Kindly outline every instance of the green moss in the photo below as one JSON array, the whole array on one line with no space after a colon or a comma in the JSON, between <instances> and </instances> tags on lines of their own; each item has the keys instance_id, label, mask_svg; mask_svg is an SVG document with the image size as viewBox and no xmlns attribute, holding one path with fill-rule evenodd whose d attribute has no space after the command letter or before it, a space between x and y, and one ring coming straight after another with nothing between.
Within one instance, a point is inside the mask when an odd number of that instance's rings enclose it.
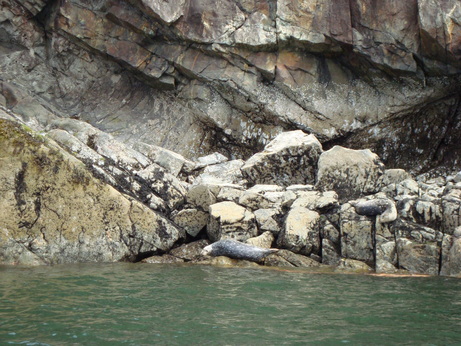
<instances>
[{"instance_id":1,"label":"green moss","mask_svg":"<svg viewBox=\"0 0 461 346\"><path fill-rule=\"evenodd\" d=\"M40 145L44 143L43 136L37 136L29 127L4 119L0 119L0 141L10 141L14 147L20 146L19 147L31 146L35 147Z\"/></svg>"}]
</instances>

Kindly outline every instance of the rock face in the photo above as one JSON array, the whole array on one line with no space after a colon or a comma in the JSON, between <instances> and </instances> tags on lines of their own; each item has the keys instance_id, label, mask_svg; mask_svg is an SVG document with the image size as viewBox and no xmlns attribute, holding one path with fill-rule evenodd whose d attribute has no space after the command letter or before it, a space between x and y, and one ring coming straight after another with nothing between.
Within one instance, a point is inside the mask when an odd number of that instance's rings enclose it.
<instances>
[{"instance_id":1,"label":"rock face","mask_svg":"<svg viewBox=\"0 0 461 346\"><path fill-rule=\"evenodd\" d=\"M84 164L62 150L54 143L42 137L33 136L20 126L9 121L0 119L0 179L2 186L0 193L0 203L2 214L0 225L0 263L49 264L75 262L108 262L126 260L134 260L142 254L168 250L174 243L184 236L183 232L165 218L132 198L122 194L93 177Z\"/></svg>"},{"instance_id":2,"label":"rock face","mask_svg":"<svg viewBox=\"0 0 461 346\"><path fill-rule=\"evenodd\" d=\"M461 30L459 22L460 4L455 0L413 0L402 3L378 0L336 1L331 0L294 2L286 0L221 1L219 11L215 11L212 0L146 1L103 0L96 3L79 0L66 0L61 2L5 0L1 5L0 23L2 48L0 90L2 104L12 109L31 125L43 130L54 117L73 117L89 123L133 146L139 143L164 147L191 158L217 151L242 158L251 156L282 131L297 129L316 135L319 140L356 148L369 148L380 156L387 165L418 171L441 164L452 166L461 149L457 140L459 125Z\"/></svg>"},{"instance_id":3,"label":"rock face","mask_svg":"<svg viewBox=\"0 0 461 346\"><path fill-rule=\"evenodd\" d=\"M461 6L456 0L358 0L354 1L222 0L217 11L214 0L61 1L5 0L0 3L0 116L2 127L0 204L6 216L0 220L0 263L53 263L83 261L139 260L154 254L153 262L199 261L172 251L198 241L231 238L269 243L285 249L268 262L294 266L313 266L313 262L387 272L404 271L459 276L458 229L461 224L460 142L461 122ZM385 201L389 209L367 212L378 201Z\"/></svg>"}]
</instances>

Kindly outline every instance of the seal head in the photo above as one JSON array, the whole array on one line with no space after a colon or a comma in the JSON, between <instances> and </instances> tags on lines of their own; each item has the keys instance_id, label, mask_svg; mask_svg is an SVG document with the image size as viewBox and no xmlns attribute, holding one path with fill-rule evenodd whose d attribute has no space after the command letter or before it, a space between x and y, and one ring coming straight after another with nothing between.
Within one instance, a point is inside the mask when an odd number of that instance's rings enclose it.
<instances>
[{"instance_id":1,"label":"seal head","mask_svg":"<svg viewBox=\"0 0 461 346\"><path fill-rule=\"evenodd\" d=\"M266 249L242 243L235 240L227 239L218 241L203 248L202 253L203 255L220 256L224 256L235 259L243 260L247 260L255 262L259 262L265 257L270 254L278 251L278 249Z\"/></svg>"}]
</instances>

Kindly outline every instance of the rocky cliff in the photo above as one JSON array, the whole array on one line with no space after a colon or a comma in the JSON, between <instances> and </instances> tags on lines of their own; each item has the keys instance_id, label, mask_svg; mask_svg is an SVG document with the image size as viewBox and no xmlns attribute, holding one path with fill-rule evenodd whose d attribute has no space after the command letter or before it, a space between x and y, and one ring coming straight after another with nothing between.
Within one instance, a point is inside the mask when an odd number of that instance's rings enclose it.
<instances>
[{"instance_id":1,"label":"rocky cliff","mask_svg":"<svg viewBox=\"0 0 461 346\"><path fill-rule=\"evenodd\" d=\"M118 214L126 216L118 241L135 229L128 204L136 203L163 226L153 227L155 235L168 227L168 245L153 242L151 248L137 251L122 245L112 252L111 260L136 259L139 253L162 253L183 237L185 223L173 221L178 212L196 208L201 202L187 200L193 178L201 173L194 189L215 174L209 163L222 164L219 154L205 164L198 158L216 151L230 159L226 173L235 178L232 182L248 188L255 184L274 184L285 188L298 184L314 184L318 192L336 191L339 205L381 191L375 183L383 173L361 166L351 178L358 182L362 171L377 175L351 192L345 182L324 170L320 155L332 148L368 149L377 154L387 168L402 168L413 174L435 171L443 172L443 187L450 172L460 170L461 22L461 6L457 0L414 0L401 2L388 0L310 1L262 0L193 0L161 1L151 0L51 1L1 0L0 6L0 100L2 119L28 126L33 133L40 133L47 141L15 157L16 132L3 131L4 162L10 162L11 169L2 168L8 188L2 198L17 217L1 225L4 235L32 224L37 230L26 230L28 245L41 234L38 220L53 218L42 213L47 209L36 206L50 193L40 175L62 182L64 203L72 210L75 193L87 185L72 186L73 168L68 168L69 179L67 183L29 162L33 158L47 156L60 162L52 153L62 151L60 156L71 157L86 169L84 175L93 182L90 190L116 189L124 206ZM262 159L266 168L273 163L263 148L280 134L292 130L301 130L319 144L306 151L285 153L287 173L261 170L255 162ZM441 226L442 218L434 224L424 225L441 233L434 254L440 259L443 234L451 236L458 225L454 222L449 231ZM316 246L303 254L319 256L330 246L341 257L341 242ZM371 251L365 262L376 263L376 236ZM105 225L108 215L95 215L95 225ZM213 216L213 211L199 207L203 220ZM280 246L303 252L280 237ZM44 254L41 261L48 263L63 261ZM43 250L47 255L63 246L54 244ZM302 211L300 215L318 224L312 213ZM10 258L21 263L19 252L12 249ZM441 206L444 193L439 191L435 205ZM21 190L20 177L32 179ZM250 219L255 226L254 235L261 233L262 227ZM75 228L56 226L54 232ZM82 217L70 212L64 219ZM78 246L72 245L72 254L79 254ZM388 199L398 196L386 190ZM104 246L110 247L108 238L103 238ZM352 194L344 199L341 190ZM76 255L68 260L85 260ZM3 236L17 243L19 238ZM216 229L217 220L207 228ZM16 128L8 122L4 129ZM22 134L20 142L29 143ZM105 227L94 226L98 233Z\"/></svg>"}]
</instances>

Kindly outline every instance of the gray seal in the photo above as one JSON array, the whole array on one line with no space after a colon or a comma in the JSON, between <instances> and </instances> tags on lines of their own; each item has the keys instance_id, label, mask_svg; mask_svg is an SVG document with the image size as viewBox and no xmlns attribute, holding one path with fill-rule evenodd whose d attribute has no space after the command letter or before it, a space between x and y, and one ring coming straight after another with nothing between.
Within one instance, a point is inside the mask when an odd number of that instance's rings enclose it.
<instances>
[{"instance_id":1,"label":"gray seal","mask_svg":"<svg viewBox=\"0 0 461 346\"><path fill-rule=\"evenodd\" d=\"M377 216L377 221L382 223L386 223L394 221L397 217L397 210L394 202L388 199L378 198L379 199L369 200L352 204L354 207L356 212L360 215L373 216Z\"/></svg>"},{"instance_id":2,"label":"gray seal","mask_svg":"<svg viewBox=\"0 0 461 346\"><path fill-rule=\"evenodd\" d=\"M235 259L252 261L255 262L259 262L265 257L270 254L274 253L278 251L278 249L266 249L242 243L235 240L227 239L218 241L203 248L202 253L203 255L220 256L224 256Z\"/></svg>"}]
</instances>

